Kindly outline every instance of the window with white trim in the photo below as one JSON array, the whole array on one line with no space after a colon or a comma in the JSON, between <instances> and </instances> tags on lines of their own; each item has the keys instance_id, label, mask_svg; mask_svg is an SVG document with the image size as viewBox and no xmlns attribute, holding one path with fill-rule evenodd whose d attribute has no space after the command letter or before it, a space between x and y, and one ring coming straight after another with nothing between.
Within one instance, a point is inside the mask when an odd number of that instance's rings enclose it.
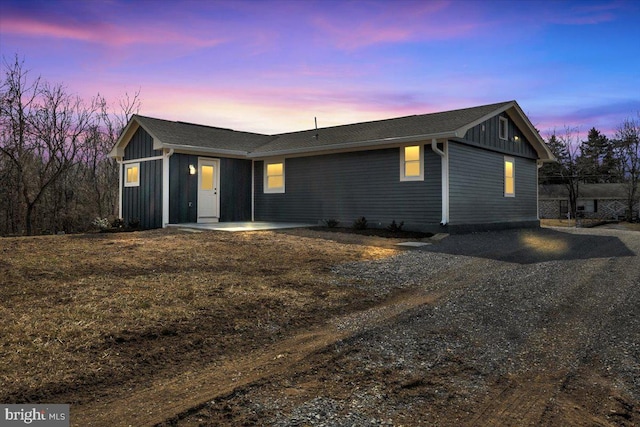
<instances>
[{"instance_id":1,"label":"window with white trim","mask_svg":"<svg viewBox=\"0 0 640 427\"><path fill-rule=\"evenodd\" d=\"M503 117L499 117L499 138L504 140L508 139L508 122L507 118Z\"/></svg>"},{"instance_id":2,"label":"window with white trim","mask_svg":"<svg viewBox=\"0 0 640 427\"><path fill-rule=\"evenodd\" d=\"M510 157L504 157L504 197L515 197L515 163L514 158Z\"/></svg>"},{"instance_id":3,"label":"window with white trim","mask_svg":"<svg viewBox=\"0 0 640 427\"><path fill-rule=\"evenodd\" d=\"M285 193L284 161L269 162L265 161L264 166L264 193Z\"/></svg>"},{"instance_id":4,"label":"window with white trim","mask_svg":"<svg viewBox=\"0 0 640 427\"><path fill-rule=\"evenodd\" d=\"M400 148L400 181L420 181L424 180L424 163L423 159L424 153L423 145L416 145L412 146L404 146Z\"/></svg>"},{"instance_id":5,"label":"window with white trim","mask_svg":"<svg viewBox=\"0 0 640 427\"><path fill-rule=\"evenodd\" d=\"M128 163L130 164L125 164L124 173L125 180L124 185L126 187L135 187L139 186L140 182L140 163Z\"/></svg>"}]
</instances>

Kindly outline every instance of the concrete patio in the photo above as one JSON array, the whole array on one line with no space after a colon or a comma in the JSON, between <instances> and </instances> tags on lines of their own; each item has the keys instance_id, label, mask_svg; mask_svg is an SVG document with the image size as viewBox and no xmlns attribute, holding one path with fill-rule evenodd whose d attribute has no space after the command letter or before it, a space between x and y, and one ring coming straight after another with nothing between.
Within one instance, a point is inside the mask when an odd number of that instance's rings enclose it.
<instances>
[{"instance_id":1,"label":"concrete patio","mask_svg":"<svg viewBox=\"0 0 640 427\"><path fill-rule=\"evenodd\" d=\"M253 222L250 221L246 222L233 222L211 223L194 223L172 224L166 225L169 227L184 228L189 229L204 230L227 231L231 232L271 230L297 228L301 228L317 226L319 224L299 223L293 223L271 222L257 221Z\"/></svg>"}]
</instances>

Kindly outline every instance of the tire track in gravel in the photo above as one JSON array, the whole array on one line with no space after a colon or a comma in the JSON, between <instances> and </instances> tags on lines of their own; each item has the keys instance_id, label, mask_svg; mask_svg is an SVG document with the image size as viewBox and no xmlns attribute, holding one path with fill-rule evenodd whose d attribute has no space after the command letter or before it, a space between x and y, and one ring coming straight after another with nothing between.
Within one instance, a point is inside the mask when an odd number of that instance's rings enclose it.
<instances>
[{"instance_id":1,"label":"tire track in gravel","mask_svg":"<svg viewBox=\"0 0 640 427\"><path fill-rule=\"evenodd\" d=\"M581 382L583 388L606 382L601 378L584 380L585 375L593 376L593 358L599 356L590 350L598 336L603 334L613 314L626 302L623 297L634 293L632 287L640 285L638 266L623 258L599 258L580 262L580 267L572 270L578 273L570 278L568 291L554 309L547 313L547 327L540 329L527 340L524 358L539 365L537 375L527 374L507 378L496 381L480 410L464 425L521 426L550 425L581 425L587 423L606 426L623 425L608 419L611 413L622 413L622 417L633 417L633 405L605 388L587 390L586 394L600 393L604 404L605 399L617 401L624 410L610 409L608 414L604 409L598 417L574 409L584 404L582 395L571 395L567 385L572 382ZM601 283L617 283L617 289L602 289ZM585 325L589 325L589 333L584 333ZM632 409L625 412L626 406Z\"/></svg>"},{"instance_id":2,"label":"tire track in gravel","mask_svg":"<svg viewBox=\"0 0 640 427\"><path fill-rule=\"evenodd\" d=\"M292 367L302 364L305 359L333 344L354 334L355 330L363 326L370 327L386 322L406 311L421 305L432 304L439 298L439 294L426 294L412 290L408 290L391 296L376 306L366 310L332 319L327 323L296 335L263 349L252 352L243 357L221 363L215 363L197 372L188 372L179 374L172 378L158 380L138 390L127 390L125 397L118 397L96 402L92 402L72 408L73 417L72 421L74 426L142 426L157 425L167 422L174 422L203 407L209 401L231 394L237 389L249 386L266 378L290 371ZM357 328L339 326L358 324Z\"/></svg>"}]
</instances>

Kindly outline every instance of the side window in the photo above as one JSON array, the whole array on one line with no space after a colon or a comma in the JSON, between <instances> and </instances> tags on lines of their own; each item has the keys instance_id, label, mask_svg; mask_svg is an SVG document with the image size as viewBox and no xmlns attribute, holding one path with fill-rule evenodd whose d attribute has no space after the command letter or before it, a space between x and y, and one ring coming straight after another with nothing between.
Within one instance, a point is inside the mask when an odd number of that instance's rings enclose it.
<instances>
[{"instance_id":1,"label":"side window","mask_svg":"<svg viewBox=\"0 0 640 427\"><path fill-rule=\"evenodd\" d=\"M508 139L508 121L507 119L503 117L499 117L499 138L504 140Z\"/></svg>"},{"instance_id":2,"label":"side window","mask_svg":"<svg viewBox=\"0 0 640 427\"><path fill-rule=\"evenodd\" d=\"M400 148L400 181L419 181L424 180L424 167L423 152L424 150L422 145L417 145L413 146L405 146Z\"/></svg>"},{"instance_id":3,"label":"side window","mask_svg":"<svg viewBox=\"0 0 640 427\"><path fill-rule=\"evenodd\" d=\"M124 187L136 187L140 184L139 180L140 168L140 163L128 163L130 164L125 164L125 168L124 172L125 176L125 180Z\"/></svg>"},{"instance_id":4,"label":"side window","mask_svg":"<svg viewBox=\"0 0 640 427\"><path fill-rule=\"evenodd\" d=\"M273 162L269 162L265 161L264 174L264 193L285 193L284 161Z\"/></svg>"},{"instance_id":5,"label":"side window","mask_svg":"<svg viewBox=\"0 0 640 427\"><path fill-rule=\"evenodd\" d=\"M504 157L504 197L515 197L515 162L513 158L509 157Z\"/></svg>"}]
</instances>

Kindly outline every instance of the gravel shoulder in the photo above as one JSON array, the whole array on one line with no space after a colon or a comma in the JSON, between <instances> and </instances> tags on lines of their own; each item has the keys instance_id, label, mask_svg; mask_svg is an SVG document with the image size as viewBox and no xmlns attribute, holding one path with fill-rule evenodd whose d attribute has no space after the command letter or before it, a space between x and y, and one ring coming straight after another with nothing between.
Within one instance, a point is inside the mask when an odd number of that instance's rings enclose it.
<instances>
[{"instance_id":1,"label":"gravel shoulder","mask_svg":"<svg viewBox=\"0 0 640 427\"><path fill-rule=\"evenodd\" d=\"M377 316L375 309L343 315L328 322L327 327L339 332L338 339L316 349L281 372L276 372L207 402L163 425L202 425L349 426L394 425L583 425L628 426L640 424L640 233L622 230L542 228L451 236L432 245L379 260L347 263L334 267L334 285L359 288L385 302L379 308L397 307L390 316Z\"/></svg>"}]
</instances>

